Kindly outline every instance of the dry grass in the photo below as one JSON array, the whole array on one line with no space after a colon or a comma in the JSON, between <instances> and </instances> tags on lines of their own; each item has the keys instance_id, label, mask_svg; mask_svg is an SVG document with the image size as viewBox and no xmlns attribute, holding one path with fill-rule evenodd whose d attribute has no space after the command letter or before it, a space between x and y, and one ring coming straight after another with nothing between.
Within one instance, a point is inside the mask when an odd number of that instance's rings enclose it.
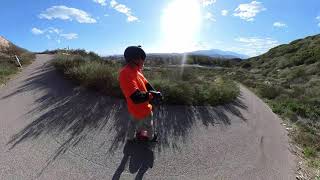
<instances>
[{"instance_id":1,"label":"dry grass","mask_svg":"<svg viewBox=\"0 0 320 180\"><path fill-rule=\"evenodd\" d=\"M194 68L186 68L182 74L179 68L157 68L155 69L147 70L144 72L147 78L154 87L162 92L165 98L164 101L168 104L191 105L214 105L226 103L232 101L239 95L240 91L238 85L232 81L220 77L214 76L210 70L201 70ZM89 55L72 55L68 56L59 54L56 58L54 62L55 67L77 83L83 86L96 89L108 95L119 97L123 97L119 86L118 77L118 72L121 67L121 64L115 62L98 60Z\"/></svg>"}]
</instances>

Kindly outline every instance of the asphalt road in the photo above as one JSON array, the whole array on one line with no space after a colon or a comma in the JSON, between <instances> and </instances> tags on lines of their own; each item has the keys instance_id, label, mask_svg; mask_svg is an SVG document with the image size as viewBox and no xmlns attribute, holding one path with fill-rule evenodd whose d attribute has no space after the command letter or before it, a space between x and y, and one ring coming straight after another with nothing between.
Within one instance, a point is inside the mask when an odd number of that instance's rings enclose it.
<instances>
[{"instance_id":1,"label":"asphalt road","mask_svg":"<svg viewBox=\"0 0 320 180\"><path fill-rule=\"evenodd\" d=\"M77 180L86 179L130 179L203 180L232 179L239 180L243 179L280 180L295 179L295 157L290 153L289 148L287 133L280 120L265 103L246 88L241 87L241 95L236 102L226 105L213 108L207 107L165 106L157 107L155 114L158 131L160 135L160 143L154 146L139 144L127 144L124 139L128 125L128 116L125 104L122 100L115 99L101 95L100 93L82 89L66 79L50 65L51 55L38 55L36 61L26 68L5 86L0 89L0 179L8 180L13 179L73 179Z\"/></svg>"}]
</instances>

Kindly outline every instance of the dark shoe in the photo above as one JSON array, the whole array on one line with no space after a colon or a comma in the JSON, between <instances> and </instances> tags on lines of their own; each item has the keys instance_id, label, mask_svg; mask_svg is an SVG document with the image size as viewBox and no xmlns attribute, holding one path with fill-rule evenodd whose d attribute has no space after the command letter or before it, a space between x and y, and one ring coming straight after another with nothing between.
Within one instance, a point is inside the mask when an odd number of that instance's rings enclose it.
<instances>
[{"instance_id":1,"label":"dark shoe","mask_svg":"<svg viewBox=\"0 0 320 180\"><path fill-rule=\"evenodd\" d=\"M154 134L153 138L149 141L152 142L158 142L157 137L158 139L158 135L156 134Z\"/></svg>"}]
</instances>

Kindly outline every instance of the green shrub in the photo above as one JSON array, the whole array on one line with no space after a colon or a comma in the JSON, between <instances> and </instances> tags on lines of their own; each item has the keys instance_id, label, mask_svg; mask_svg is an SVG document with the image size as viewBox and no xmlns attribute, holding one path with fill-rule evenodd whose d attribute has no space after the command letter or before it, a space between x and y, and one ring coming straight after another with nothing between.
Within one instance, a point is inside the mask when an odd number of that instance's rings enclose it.
<instances>
[{"instance_id":1,"label":"green shrub","mask_svg":"<svg viewBox=\"0 0 320 180\"><path fill-rule=\"evenodd\" d=\"M305 157L309 158L317 156L316 155L316 150L314 148L310 147L305 147L303 150L303 152L305 156Z\"/></svg>"},{"instance_id":2,"label":"green shrub","mask_svg":"<svg viewBox=\"0 0 320 180\"><path fill-rule=\"evenodd\" d=\"M35 54L27 52L23 52L25 53L21 53L19 56L20 61L21 59L21 64L23 65L27 65L31 64L34 59L36 58L35 55Z\"/></svg>"},{"instance_id":3,"label":"green shrub","mask_svg":"<svg viewBox=\"0 0 320 180\"><path fill-rule=\"evenodd\" d=\"M311 159L310 161L309 159L308 165L311 167L319 169L320 167L320 160L318 159ZM320 176L317 176L315 180L320 180Z\"/></svg>"},{"instance_id":4,"label":"green shrub","mask_svg":"<svg viewBox=\"0 0 320 180\"><path fill-rule=\"evenodd\" d=\"M289 121L290 119L293 123L294 122L298 121L298 117L297 113L287 109L286 108L284 113L283 113L285 117L289 118Z\"/></svg>"},{"instance_id":5,"label":"green shrub","mask_svg":"<svg viewBox=\"0 0 320 180\"><path fill-rule=\"evenodd\" d=\"M252 67L251 63L247 62L243 62L245 63L242 63L241 67L245 69L248 69Z\"/></svg>"},{"instance_id":6,"label":"green shrub","mask_svg":"<svg viewBox=\"0 0 320 180\"><path fill-rule=\"evenodd\" d=\"M220 104L231 101L237 97L240 93L240 90L237 84L234 83L234 82L221 79L219 80L218 78L218 80L214 85L213 83L209 89L209 98L208 100L209 104L213 105Z\"/></svg>"},{"instance_id":7,"label":"green shrub","mask_svg":"<svg viewBox=\"0 0 320 180\"><path fill-rule=\"evenodd\" d=\"M0 60L0 86L3 82L4 84L8 79L9 76L16 73L18 70L15 64L7 62L1 62Z\"/></svg>"},{"instance_id":8,"label":"green shrub","mask_svg":"<svg viewBox=\"0 0 320 180\"><path fill-rule=\"evenodd\" d=\"M307 123L299 121L296 123L295 123L297 127L296 130L297 130L293 136L293 140L305 148L308 147L313 149L311 150L320 151L320 143L319 145L320 140L320 136L317 132L317 129L313 127L312 126L310 123Z\"/></svg>"},{"instance_id":9,"label":"green shrub","mask_svg":"<svg viewBox=\"0 0 320 180\"><path fill-rule=\"evenodd\" d=\"M292 80L296 78L303 77L304 77L306 73L305 74L305 69L303 67L300 67L292 69L290 73L288 75L288 80Z\"/></svg>"},{"instance_id":10,"label":"green shrub","mask_svg":"<svg viewBox=\"0 0 320 180\"><path fill-rule=\"evenodd\" d=\"M15 57L9 54L1 54L0 52L0 85L8 80L10 76L18 72L18 65L16 64ZM14 52L18 57L22 66L30 64L35 58L35 55L17 47L13 47L14 49L10 53Z\"/></svg>"},{"instance_id":11,"label":"green shrub","mask_svg":"<svg viewBox=\"0 0 320 180\"><path fill-rule=\"evenodd\" d=\"M146 77L155 88L164 94L164 100L166 104L187 105L215 105L229 102L237 98L240 92L239 88L233 81L220 78L218 78L215 82L211 71L205 70L200 70L192 68L186 68L182 72L180 68L156 68L153 70L149 70L145 72ZM74 80L84 87L93 88L112 96L123 97L119 86L118 77L118 72L121 65L118 63L110 61L106 61L87 59L78 55L58 55L53 63L57 69L61 70L65 75Z\"/></svg>"},{"instance_id":12,"label":"green shrub","mask_svg":"<svg viewBox=\"0 0 320 180\"><path fill-rule=\"evenodd\" d=\"M191 86L188 84L184 82L178 82L171 85L170 85L168 89L163 88L165 87L160 87L160 88L164 94L164 96L167 98L164 100L170 104L177 104L181 105L185 104L188 105L192 105L193 103L193 99L194 91L193 91Z\"/></svg>"},{"instance_id":13,"label":"green shrub","mask_svg":"<svg viewBox=\"0 0 320 180\"><path fill-rule=\"evenodd\" d=\"M255 88L256 86L256 82L254 80L250 79L245 79L245 81L244 79L242 83L247 86L250 87Z\"/></svg>"},{"instance_id":14,"label":"green shrub","mask_svg":"<svg viewBox=\"0 0 320 180\"><path fill-rule=\"evenodd\" d=\"M195 87L194 88L195 94L194 93L195 104L199 105L203 104L201 105L209 104L208 100L210 96L210 92L209 85L207 84L200 85L198 84L193 86Z\"/></svg>"},{"instance_id":15,"label":"green shrub","mask_svg":"<svg viewBox=\"0 0 320 180\"><path fill-rule=\"evenodd\" d=\"M53 63L57 68L61 70L70 78L76 81L80 84L85 87L94 88L109 95L120 97L122 96L119 86L118 79L118 72L119 66L106 63L102 61L90 60L86 60L82 58L78 58L78 56L69 57L63 56L58 56Z\"/></svg>"},{"instance_id":16,"label":"green shrub","mask_svg":"<svg viewBox=\"0 0 320 180\"><path fill-rule=\"evenodd\" d=\"M270 99L274 99L281 94L282 90L283 92L282 88L276 85L268 84L261 84L257 87L259 95L264 98Z\"/></svg>"}]
</instances>

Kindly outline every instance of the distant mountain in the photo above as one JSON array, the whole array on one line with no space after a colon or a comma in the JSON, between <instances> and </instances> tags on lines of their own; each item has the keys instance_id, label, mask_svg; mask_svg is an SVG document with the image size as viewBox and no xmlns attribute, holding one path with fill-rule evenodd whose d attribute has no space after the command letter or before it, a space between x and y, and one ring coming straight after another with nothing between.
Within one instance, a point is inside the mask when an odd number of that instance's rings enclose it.
<instances>
[{"instance_id":1,"label":"distant mountain","mask_svg":"<svg viewBox=\"0 0 320 180\"><path fill-rule=\"evenodd\" d=\"M241 59L246 59L250 57L245 55L244 55L229 51L224 51L216 49L211 49L213 50L202 50L190 52L186 52L186 54L191 55L203 56L207 56L212 58L231 59L236 59L240 58ZM183 53L148 53L147 56L150 57L155 58L159 57L166 58L179 58L183 56L185 54ZM109 56L107 57L112 57L118 59L124 58L123 57L123 55L112 55L114 56Z\"/></svg>"},{"instance_id":2,"label":"distant mountain","mask_svg":"<svg viewBox=\"0 0 320 180\"><path fill-rule=\"evenodd\" d=\"M202 50L190 52L188 54L196 55L200 55L212 57L221 58L231 59L236 58L246 59L250 57L249 56L241 54L236 53L231 51L225 51L216 49L213 49L209 50Z\"/></svg>"}]
</instances>

